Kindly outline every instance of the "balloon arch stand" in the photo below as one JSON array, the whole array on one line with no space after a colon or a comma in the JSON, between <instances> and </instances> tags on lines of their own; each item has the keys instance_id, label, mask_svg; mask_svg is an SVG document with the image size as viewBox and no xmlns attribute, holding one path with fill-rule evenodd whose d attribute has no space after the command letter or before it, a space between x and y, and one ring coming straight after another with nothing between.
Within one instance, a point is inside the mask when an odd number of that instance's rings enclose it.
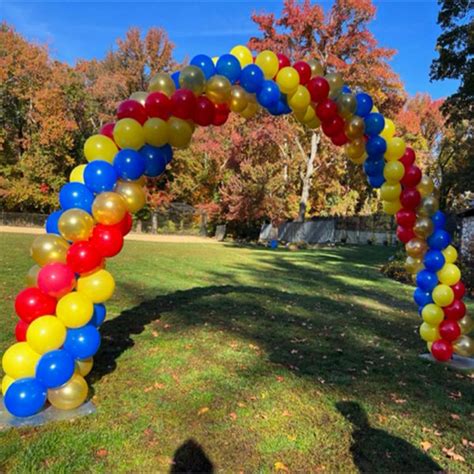
<instances>
[{"instance_id":1,"label":"balloon arch stand","mask_svg":"<svg viewBox=\"0 0 474 474\"><path fill-rule=\"evenodd\" d=\"M159 73L152 77L147 92L138 91L118 106L116 122L106 124L83 144L86 163L72 169L69 181L59 192L60 209L48 216L45 234L37 237L30 248L35 263L26 276L26 287L16 295L15 310L19 319L15 331L17 342L6 350L2 359L4 375L2 382L3 404L13 421L30 419L49 404L57 411L74 413L87 405L88 385L85 378L93 368L93 358L100 346L100 327L106 316L105 302L113 295L115 284L113 276L106 270L105 261L119 253L132 224L132 215L145 205L144 179L161 176L172 159L174 150L188 147L195 128L224 125L231 111L249 119L264 109L276 116L292 113L296 120L313 130L320 127L335 145L343 146L346 157L362 166L371 187L379 188L384 211L397 217L397 238L406 246L406 270L416 277L414 297L421 320L420 335L427 345L431 357L447 364L456 355L470 357L474 354L474 342L468 335L473 326L462 300L465 292L457 262L457 252L445 227L446 216L439 210L437 190L431 178L423 174L415 161L415 152L397 135L393 122L379 113L368 93L351 91L338 72L325 73L316 58L292 63L283 55L264 50L254 57L247 47L237 46L229 53L217 58L199 55L180 71L173 74Z\"/></svg>"}]
</instances>

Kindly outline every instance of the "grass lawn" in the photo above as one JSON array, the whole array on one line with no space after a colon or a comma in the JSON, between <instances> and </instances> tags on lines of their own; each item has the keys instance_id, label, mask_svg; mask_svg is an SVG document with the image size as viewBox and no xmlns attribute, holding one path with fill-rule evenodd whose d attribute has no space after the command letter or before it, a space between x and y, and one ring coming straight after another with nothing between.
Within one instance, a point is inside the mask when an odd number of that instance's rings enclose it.
<instances>
[{"instance_id":1,"label":"grass lawn","mask_svg":"<svg viewBox=\"0 0 474 474\"><path fill-rule=\"evenodd\" d=\"M0 471L93 471L104 472L169 471L174 459L177 472L193 461L195 469L206 470L211 464L221 472L291 472L418 471L446 470L465 473L474 471L474 439L473 376L419 360L418 354L426 350L417 333L419 319L411 299L412 288L384 278L377 268L391 253L390 248L350 247L294 252L265 250L201 244L166 244L127 242L124 252L107 265L117 280L117 290L108 307L109 318L102 327L103 343L89 379L98 413L74 421L58 422L35 428L14 429L0 434ZM28 249L33 237L0 233L0 354L12 343L15 320L12 303L30 265Z\"/></svg>"}]
</instances>

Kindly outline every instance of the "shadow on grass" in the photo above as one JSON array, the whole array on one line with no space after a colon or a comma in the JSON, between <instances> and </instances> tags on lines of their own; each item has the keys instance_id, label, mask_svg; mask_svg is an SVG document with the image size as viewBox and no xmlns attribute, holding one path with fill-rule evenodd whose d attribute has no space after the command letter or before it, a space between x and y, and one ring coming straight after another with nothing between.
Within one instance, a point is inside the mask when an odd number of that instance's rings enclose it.
<instances>
[{"instance_id":1,"label":"shadow on grass","mask_svg":"<svg viewBox=\"0 0 474 474\"><path fill-rule=\"evenodd\" d=\"M214 466L202 447L194 439L189 439L176 450L173 457L172 466L170 470L170 474L187 473L198 473L209 474L214 472Z\"/></svg>"},{"instance_id":2,"label":"shadow on grass","mask_svg":"<svg viewBox=\"0 0 474 474\"><path fill-rule=\"evenodd\" d=\"M390 434L383 430L371 427L365 411L358 403L352 401L336 402L336 408L353 426L353 443L350 449L355 466L362 473L391 472L414 472L418 473L425 472L440 472L444 470L427 455L404 440Z\"/></svg>"}]
</instances>

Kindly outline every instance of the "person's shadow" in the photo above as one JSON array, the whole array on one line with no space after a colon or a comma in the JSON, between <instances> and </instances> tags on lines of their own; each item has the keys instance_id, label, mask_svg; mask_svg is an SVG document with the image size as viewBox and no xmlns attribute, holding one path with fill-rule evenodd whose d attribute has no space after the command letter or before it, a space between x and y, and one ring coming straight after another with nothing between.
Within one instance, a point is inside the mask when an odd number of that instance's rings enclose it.
<instances>
[{"instance_id":1,"label":"person's shadow","mask_svg":"<svg viewBox=\"0 0 474 474\"><path fill-rule=\"evenodd\" d=\"M393 473L397 472L410 473L433 472L443 472L442 468L427 455L404 440L390 434L383 430L372 428L369 423L366 413L358 403L352 401L336 402L336 408L354 426L353 435L353 443L350 450L357 468L361 473L388 472Z\"/></svg>"},{"instance_id":2,"label":"person's shadow","mask_svg":"<svg viewBox=\"0 0 474 474\"><path fill-rule=\"evenodd\" d=\"M213 464L206 454L202 447L197 442L192 439L188 439L175 451L170 472L171 474L186 473L198 473L211 474L214 472L214 468Z\"/></svg>"}]
</instances>

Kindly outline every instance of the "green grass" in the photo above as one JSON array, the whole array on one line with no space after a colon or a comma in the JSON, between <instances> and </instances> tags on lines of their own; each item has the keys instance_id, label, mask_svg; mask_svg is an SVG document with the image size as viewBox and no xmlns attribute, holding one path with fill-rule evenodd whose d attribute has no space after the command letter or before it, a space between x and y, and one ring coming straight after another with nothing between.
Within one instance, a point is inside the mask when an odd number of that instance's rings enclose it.
<instances>
[{"instance_id":1,"label":"green grass","mask_svg":"<svg viewBox=\"0 0 474 474\"><path fill-rule=\"evenodd\" d=\"M287 468L290 472L419 471L441 469L465 473L474 470L472 455L473 412L472 376L419 360L418 354L426 349L416 333L419 319L411 299L412 288L384 278L377 268L390 256L390 249L370 247L349 247L296 252L261 250L229 246L140 243L128 242L123 253L107 265L117 279L117 290L109 306L109 318L102 327L103 343L89 379L98 413L74 421L58 422L35 428L14 429L0 434L0 466L2 471L99 472L168 471L174 457L178 469L198 455L188 439L197 442L218 471L270 472ZM0 273L0 351L13 342L14 315L12 303L30 263L27 251L33 237L6 234L0 235L1 260ZM451 448L466 460L455 460L442 450ZM432 445L426 454L420 448L422 441Z\"/></svg>"}]
</instances>

